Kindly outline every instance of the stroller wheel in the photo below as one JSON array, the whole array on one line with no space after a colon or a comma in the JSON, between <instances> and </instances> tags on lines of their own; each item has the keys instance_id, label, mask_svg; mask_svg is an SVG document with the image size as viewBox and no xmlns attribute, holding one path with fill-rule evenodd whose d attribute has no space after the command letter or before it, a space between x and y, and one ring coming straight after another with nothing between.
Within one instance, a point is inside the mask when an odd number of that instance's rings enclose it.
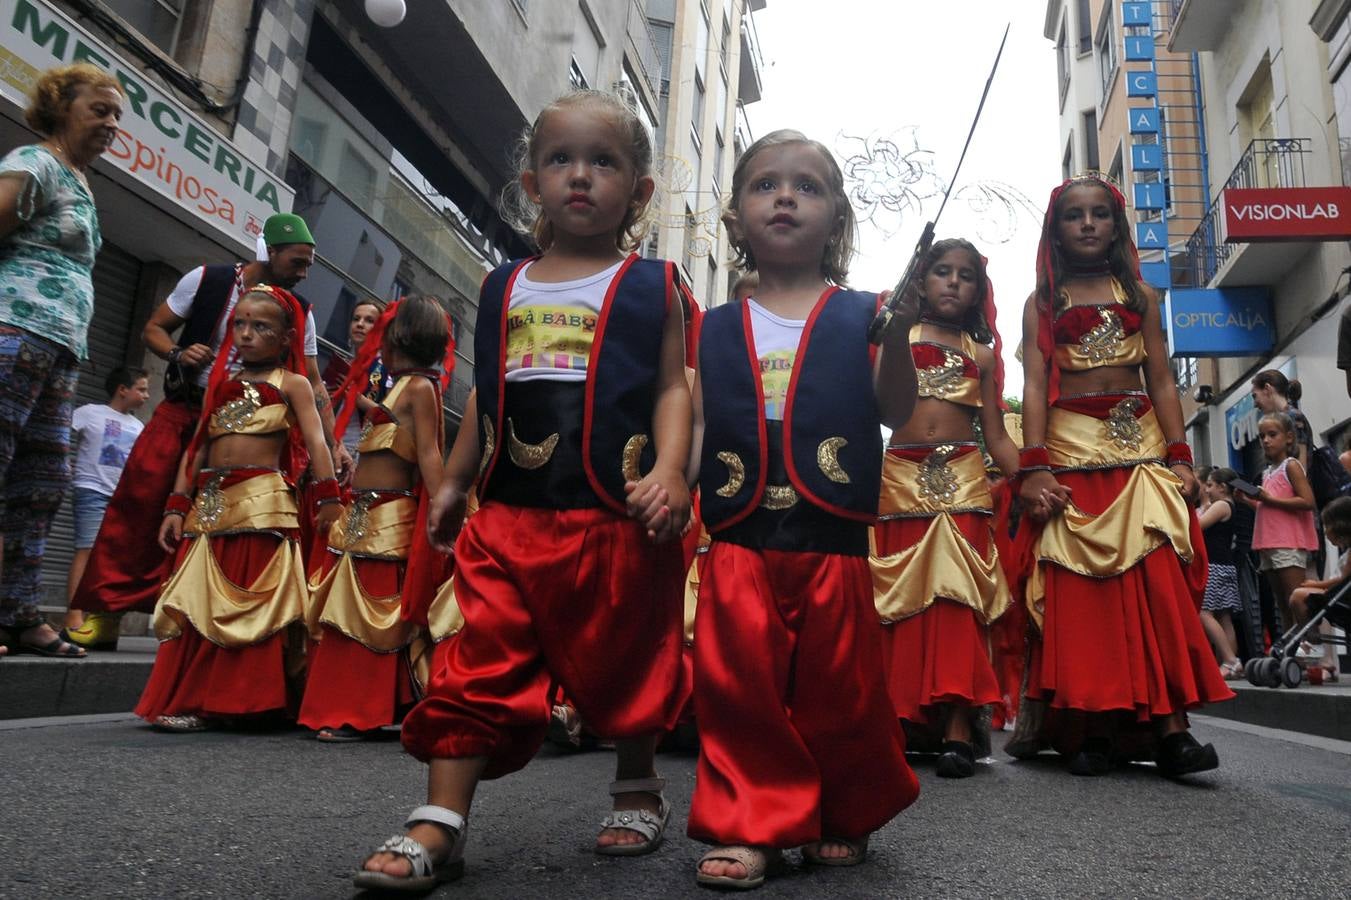
<instances>
[{"instance_id":1,"label":"stroller wheel","mask_svg":"<svg viewBox=\"0 0 1351 900\"><path fill-rule=\"evenodd\" d=\"M1260 677L1260 669L1265 657L1256 657L1249 660L1245 667L1245 676L1247 681L1255 687L1261 687L1263 683Z\"/></svg>"},{"instance_id":2,"label":"stroller wheel","mask_svg":"<svg viewBox=\"0 0 1351 900\"><path fill-rule=\"evenodd\" d=\"M1261 675L1264 686L1271 688L1276 688L1280 686L1281 682L1281 677L1280 672L1281 660L1269 657L1264 660Z\"/></svg>"},{"instance_id":3,"label":"stroller wheel","mask_svg":"<svg viewBox=\"0 0 1351 900\"><path fill-rule=\"evenodd\" d=\"M1281 663L1280 670L1280 681L1288 688L1294 688L1298 687L1302 679L1302 671L1297 660L1293 658L1287 658Z\"/></svg>"}]
</instances>

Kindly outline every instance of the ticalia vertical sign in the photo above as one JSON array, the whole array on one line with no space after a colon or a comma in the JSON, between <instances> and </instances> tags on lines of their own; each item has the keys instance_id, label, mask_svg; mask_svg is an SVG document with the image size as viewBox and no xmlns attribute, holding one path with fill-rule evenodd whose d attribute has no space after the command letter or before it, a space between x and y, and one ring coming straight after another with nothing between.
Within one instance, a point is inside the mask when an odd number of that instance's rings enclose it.
<instances>
[{"instance_id":1,"label":"ticalia vertical sign","mask_svg":"<svg viewBox=\"0 0 1351 900\"><path fill-rule=\"evenodd\" d=\"M1163 253L1163 262L1142 264L1141 271L1145 281L1160 289L1167 289L1171 282L1168 252L1167 200L1163 175L1164 166L1163 127L1158 100L1158 77L1155 68L1155 38L1150 0L1126 0L1122 4L1122 13L1126 92L1129 99L1128 122L1131 138L1132 202L1138 216L1151 215L1149 219L1137 222L1135 238L1138 248L1145 251L1156 250Z\"/></svg>"}]
</instances>

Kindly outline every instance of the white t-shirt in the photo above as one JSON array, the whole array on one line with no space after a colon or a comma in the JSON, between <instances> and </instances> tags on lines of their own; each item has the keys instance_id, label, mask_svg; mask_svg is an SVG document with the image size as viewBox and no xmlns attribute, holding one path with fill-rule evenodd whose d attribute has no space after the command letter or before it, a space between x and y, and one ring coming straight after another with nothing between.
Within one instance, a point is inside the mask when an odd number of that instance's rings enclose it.
<instances>
[{"instance_id":1,"label":"white t-shirt","mask_svg":"<svg viewBox=\"0 0 1351 900\"><path fill-rule=\"evenodd\" d=\"M77 408L72 415L72 440L78 444L74 465L73 486L96 491L109 497L113 494L132 447L145 426L139 419L128 413L119 412L105 404L87 404Z\"/></svg>"},{"instance_id":2,"label":"white t-shirt","mask_svg":"<svg viewBox=\"0 0 1351 900\"><path fill-rule=\"evenodd\" d=\"M584 382L593 339L606 294L622 263L618 263L598 273L567 282L545 283L529 280L528 275L532 262L516 278L508 304L505 376L509 382L543 379Z\"/></svg>"},{"instance_id":3,"label":"white t-shirt","mask_svg":"<svg viewBox=\"0 0 1351 900\"><path fill-rule=\"evenodd\" d=\"M790 320L776 315L749 298L745 301L749 306L755 349L760 365L766 419L782 421L796 353L807 320Z\"/></svg>"},{"instance_id":4,"label":"white t-shirt","mask_svg":"<svg viewBox=\"0 0 1351 900\"><path fill-rule=\"evenodd\" d=\"M190 316L196 294L202 280L205 267L198 267L184 274L166 300L168 307L178 318L186 320ZM237 279L230 291L226 306L210 342L213 353L218 351L223 342L232 312L239 299L239 285ZM314 316L312 307L307 313L304 341L304 352L307 357L317 357L317 341ZM210 368L203 366L196 377L198 385L204 388L209 380Z\"/></svg>"}]
</instances>

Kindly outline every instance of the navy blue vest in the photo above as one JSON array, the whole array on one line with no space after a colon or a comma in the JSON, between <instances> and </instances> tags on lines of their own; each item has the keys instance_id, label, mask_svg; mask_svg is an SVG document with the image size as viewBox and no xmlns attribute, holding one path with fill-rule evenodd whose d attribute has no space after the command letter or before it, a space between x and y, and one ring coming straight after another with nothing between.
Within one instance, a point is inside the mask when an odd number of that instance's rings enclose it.
<instances>
[{"instance_id":1,"label":"navy blue vest","mask_svg":"<svg viewBox=\"0 0 1351 900\"><path fill-rule=\"evenodd\" d=\"M866 333L877 306L877 294L831 289L818 303L806 323L790 381L783 422L784 465L792 485L803 498L830 513L852 520L873 522L880 488L883 450ZM753 347L749 306L733 302L710 310L703 319L698 366L704 393L704 430L700 469L700 508L706 528L712 533L744 519L759 505L764 493L768 463L768 448L759 362Z\"/></svg>"},{"instance_id":2,"label":"navy blue vest","mask_svg":"<svg viewBox=\"0 0 1351 900\"><path fill-rule=\"evenodd\" d=\"M639 472L649 472L656 458L652 424L663 331L675 280L674 265L668 261L643 259L632 255L623 263L601 307L588 362L583 420L583 468L594 492L610 509L625 512L624 450L631 439L641 434L648 437L638 459ZM477 424L484 458L479 490L482 496L497 467L503 441L507 316L511 289L522 267L531 260L516 260L498 267L486 277L481 290L475 336L475 383L480 420Z\"/></svg>"}]
</instances>

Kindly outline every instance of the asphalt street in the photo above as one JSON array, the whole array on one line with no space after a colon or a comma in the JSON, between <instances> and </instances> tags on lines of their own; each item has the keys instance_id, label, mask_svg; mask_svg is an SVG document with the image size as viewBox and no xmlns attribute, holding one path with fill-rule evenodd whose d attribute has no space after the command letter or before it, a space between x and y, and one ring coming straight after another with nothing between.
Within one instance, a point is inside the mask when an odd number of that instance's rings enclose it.
<instances>
[{"instance_id":1,"label":"asphalt street","mask_svg":"<svg viewBox=\"0 0 1351 900\"><path fill-rule=\"evenodd\" d=\"M1186 785L1167 781L1143 764L1096 779L1073 778L1055 757L1019 763L997 753L973 778L954 782L935 778L930 762L916 761L923 789L919 801L874 837L870 860L858 868L818 870L797 867L755 894L764 898L841 897L1346 897L1351 879L1351 744L1199 718L1195 733L1219 747L1223 768ZM0 722L0 755L4 764L2 897L351 897L350 874L365 853L399 828L402 815L421 801L425 770L391 742L323 746L301 731L160 735L128 715ZM487 898L714 897L693 883L694 866L703 849L683 835L695 761L689 754L659 757L675 809L666 844L653 855L632 859L597 858L590 848L606 803L614 756L606 751L566 754L547 748L524 772L481 786L471 820L466 876L433 896Z\"/></svg>"}]
</instances>

